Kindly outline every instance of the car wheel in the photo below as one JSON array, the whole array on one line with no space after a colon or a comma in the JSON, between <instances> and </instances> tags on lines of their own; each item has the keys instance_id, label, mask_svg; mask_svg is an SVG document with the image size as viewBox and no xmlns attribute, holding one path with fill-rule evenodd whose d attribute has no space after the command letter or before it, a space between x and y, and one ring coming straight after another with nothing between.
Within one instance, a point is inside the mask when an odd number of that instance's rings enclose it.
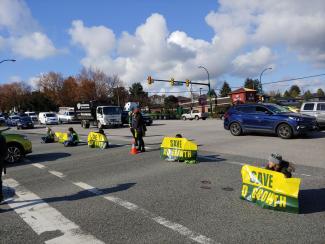
<instances>
[{"instance_id":1,"label":"car wheel","mask_svg":"<svg viewBox=\"0 0 325 244\"><path fill-rule=\"evenodd\" d=\"M291 127L287 124L280 124L277 129L277 135L283 139L287 139L291 138L293 133L292 134L292 130Z\"/></svg>"},{"instance_id":2,"label":"car wheel","mask_svg":"<svg viewBox=\"0 0 325 244\"><path fill-rule=\"evenodd\" d=\"M185 122L186 118L185 115L184 117L183 115L182 120L184 120Z\"/></svg>"},{"instance_id":3,"label":"car wheel","mask_svg":"<svg viewBox=\"0 0 325 244\"><path fill-rule=\"evenodd\" d=\"M8 145L8 148L6 160L9 163L16 163L20 161L22 159L23 155L23 151L19 145L13 144L12 145Z\"/></svg>"},{"instance_id":4,"label":"car wheel","mask_svg":"<svg viewBox=\"0 0 325 244\"><path fill-rule=\"evenodd\" d=\"M196 115L195 118L197 120L199 120L199 116Z\"/></svg>"},{"instance_id":5,"label":"car wheel","mask_svg":"<svg viewBox=\"0 0 325 244\"><path fill-rule=\"evenodd\" d=\"M232 135L237 136L241 135L242 131L242 129L239 123L235 122L231 124L230 127L230 131Z\"/></svg>"}]
</instances>

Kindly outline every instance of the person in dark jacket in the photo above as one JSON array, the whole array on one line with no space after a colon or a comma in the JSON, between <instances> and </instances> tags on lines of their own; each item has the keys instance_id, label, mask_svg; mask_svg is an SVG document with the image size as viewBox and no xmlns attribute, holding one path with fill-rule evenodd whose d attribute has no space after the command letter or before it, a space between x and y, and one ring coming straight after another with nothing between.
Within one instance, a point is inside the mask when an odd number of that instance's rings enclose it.
<instances>
[{"instance_id":1,"label":"person in dark jacket","mask_svg":"<svg viewBox=\"0 0 325 244\"><path fill-rule=\"evenodd\" d=\"M2 178L2 173L5 169L5 160L7 153L7 146L5 137L1 134L1 130L0 133L0 204L4 199L3 193Z\"/></svg>"},{"instance_id":2,"label":"person in dark jacket","mask_svg":"<svg viewBox=\"0 0 325 244\"><path fill-rule=\"evenodd\" d=\"M143 137L145 134L146 129L144 121L140 111L140 109L135 109L134 112L135 115L133 120L132 123L132 128L133 128L135 132L135 136L136 140L138 143L138 151L145 152L145 146L144 142Z\"/></svg>"},{"instance_id":3,"label":"person in dark jacket","mask_svg":"<svg viewBox=\"0 0 325 244\"><path fill-rule=\"evenodd\" d=\"M273 153L269 156L268 161L268 162L266 166L266 169L276 171L282 173L283 173L286 178L291 178L292 176L292 172L296 171L293 165L293 164L287 161L283 160L281 155L274 153Z\"/></svg>"}]
</instances>

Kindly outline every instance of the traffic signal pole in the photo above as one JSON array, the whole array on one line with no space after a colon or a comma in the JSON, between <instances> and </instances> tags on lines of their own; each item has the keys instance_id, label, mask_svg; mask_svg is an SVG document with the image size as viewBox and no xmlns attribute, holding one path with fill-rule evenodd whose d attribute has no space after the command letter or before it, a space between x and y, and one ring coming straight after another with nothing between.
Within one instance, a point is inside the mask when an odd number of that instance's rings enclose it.
<instances>
[{"instance_id":1,"label":"traffic signal pole","mask_svg":"<svg viewBox=\"0 0 325 244\"><path fill-rule=\"evenodd\" d=\"M173 86L177 86L181 85L186 84L187 88L188 87L191 85L195 85L208 86L209 94L210 111L211 115L213 114L212 107L211 90L210 79L208 83L209 84L198 82L193 82L187 79L185 80L187 81L177 81L172 78L169 80L159 79L155 79L150 76L148 76L147 80L149 85L153 84L155 81L160 82L167 82L171 84Z\"/></svg>"}]
</instances>

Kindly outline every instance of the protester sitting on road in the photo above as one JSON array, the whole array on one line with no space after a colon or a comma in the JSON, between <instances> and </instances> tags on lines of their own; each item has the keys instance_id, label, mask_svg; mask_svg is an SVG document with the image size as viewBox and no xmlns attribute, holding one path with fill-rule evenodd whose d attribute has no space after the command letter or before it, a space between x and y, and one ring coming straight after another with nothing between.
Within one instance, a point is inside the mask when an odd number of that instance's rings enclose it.
<instances>
[{"instance_id":1,"label":"protester sitting on road","mask_svg":"<svg viewBox=\"0 0 325 244\"><path fill-rule=\"evenodd\" d=\"M42 143L53 143L55 140L55 134L51 128L49 127L47 127L47 129L46 136L42 137L41 140L42 138Z\"/></svg>"},{"instance_id":2,"label":"protester sitting on road","mask_svg":"<svg viewBox=\"0 0 325 244\"><path fill-rule=\"evenodd\" d=\"M72 127L71 126L68 130L68 140L63 143L65 147L72 146L76 146L78 144L79 140L77 133L76 133Z\"/></svg>"},{"instance_id":3,"label":"protester sitting on road","mask_svg":"<svg viewBox=\"0 0 325 244\"><path fill-rule=\"evenodd\" d=\"M105 139L102 146L102 149L105 149L109 147L109 143L105 133L104 134L104 130L103 129L99 129L98 133L104 136Z\"/></svg>"},{"instance_id":4,"label":"protester sitting on road","mask_svg":"<svg viewBox=\"0 0 325 244\"><path fill-rule=\"evenodd\" d=\"M292 173L295 170L293 166L290 162L283 160L281 155L272 153L269 157L268 160L268 164L267 162L266 169L267 169L283 173L287 179L292 177Z\"/></svg>"},{"instance_id":5,"label":"protester sitting on road","mask_svg":"<svg viewBox=\"0 0 325 244\"><path fill-rule=\"evenodd\" d=\"M176 134L175 138L182 138L182 135L180 134Z\"/></svg>"}]
</instances>

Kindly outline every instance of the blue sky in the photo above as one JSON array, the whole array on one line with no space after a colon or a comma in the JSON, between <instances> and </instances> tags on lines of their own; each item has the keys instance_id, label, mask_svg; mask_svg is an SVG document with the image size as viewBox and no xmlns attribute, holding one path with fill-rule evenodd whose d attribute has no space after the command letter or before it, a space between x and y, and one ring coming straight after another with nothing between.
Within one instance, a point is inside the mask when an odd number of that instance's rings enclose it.
<instances>
[{"instance_id":1,"label":"blue sky","mask_svg":"<svg viewBox=\"0 0 325 244\"><path fill-rule=\"evenodd\" d=\"M267 0L262 3L252 0L242 1L228 0L221 1L205 0L201 1L143 0L108 1L100 0L39 1L35 0L0 0L0 59L11 58L18 59L15 63L8 62L0 64L0 83L23 81L33 84L39 75L50 71L61 72L64 76L75 75L84 67L94 67L102 70L109 75L118 74L127 86L136 81L143 82L149 74L156 78L168 79L172 76L176 79L188 79L206 82L206 73L196 67L202 65L209 69L214 87L219 87L223 80L227 80L232 86L241 86L246 77L258 78L260 73L264 68L273 67L263 74L263 81L267 82L302 76L325 73L325 46L321 40L325 35L325 4L320 0L309 1L308 5L301 1L287 1L278 5L273 1ZM305 90L309 89L314 90L319 87L325 88L325 77L320 77L296 82ZM158 91L170 90L174 91L186 88L171 88L162 84L157 84L149 88L144 84L146 89ZM280 86L266 86L267 90L285 89L294 83L287 83Z\"/></svg>"}]
</instances>

